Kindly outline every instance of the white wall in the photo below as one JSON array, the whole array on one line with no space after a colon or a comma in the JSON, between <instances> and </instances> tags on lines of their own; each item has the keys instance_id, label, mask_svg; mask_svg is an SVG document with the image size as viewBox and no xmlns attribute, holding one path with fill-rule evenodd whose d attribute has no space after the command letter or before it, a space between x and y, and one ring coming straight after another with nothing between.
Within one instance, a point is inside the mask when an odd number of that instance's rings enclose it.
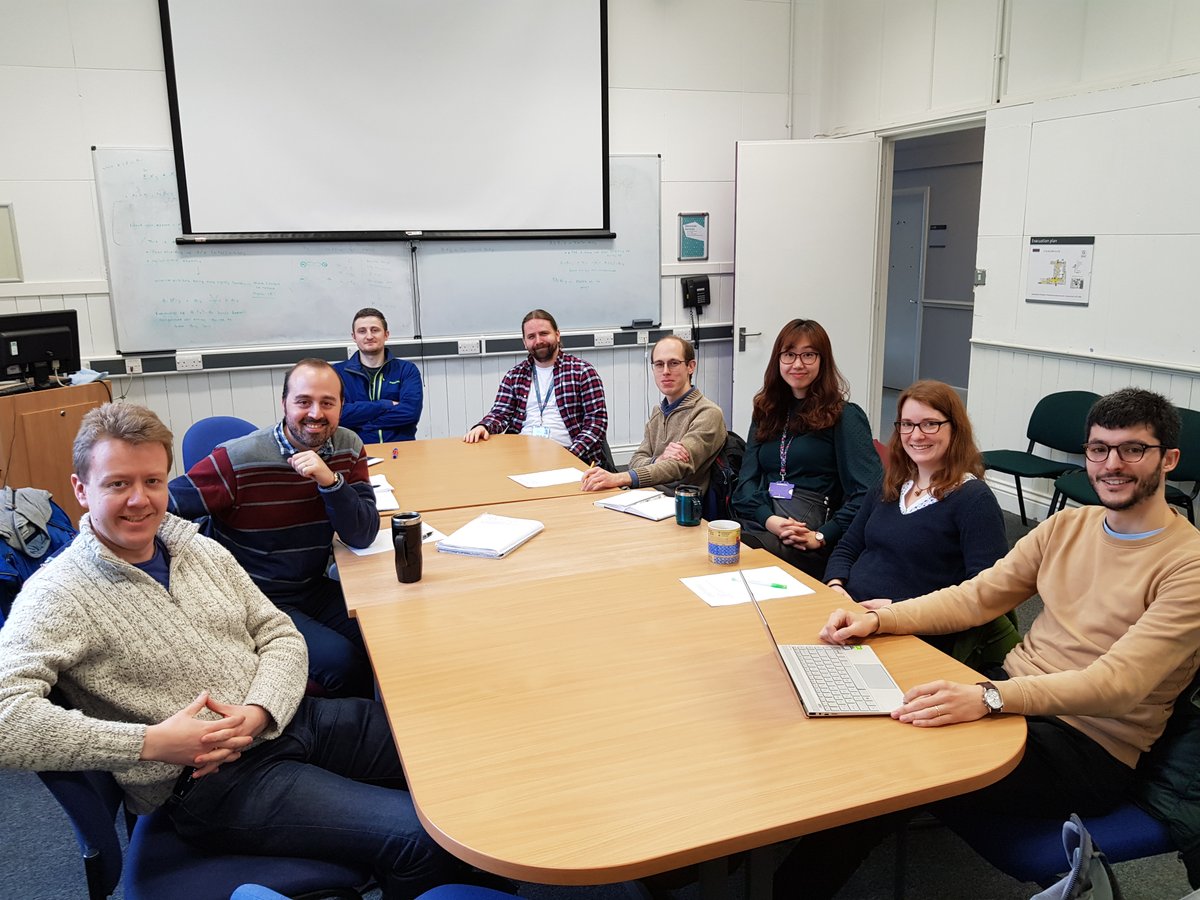
<instances>
[{"instance_id":1,"label":"white wall","mask_svg":"<svg viewBox=\"0 0 1200 900\"><path fill-rule=\"evenodd\" d=\"M1200 361L1192 334L1190 297L1200 263L1200 188L1194 150L1200 135L1193 73L1200 72L1200 5L1191 0L913 0L825 0L817 127L821 133L919 133L946 124L987 118L977 265L987 269L987 286L976 290L968 404L982 447L1024 447L1028 415L1037 398L1056 390L1087 388L1101 393L1129 383L1153 386L1182 406L1200 404ZM1022 247L1032 235L1097 235L1092 305L1083 309L1025 304ZM1004 504L1016 509L1009 481L993 477ZM1050 483L1034 483L1031 492L1049 497Z\"/></svg>"},{"instance_id":2,"label":"white wall","mask_svg":"<svg viewBox=\"0 0 1200 900\"><path fill-rule=\"evenodd\" d=\"M0 141L0 202L14 202L25 277L23 285L0 285L0 313L69 307L80 311L83 356L98 358L116 355L89 154L90 146L169 146L171 141L156 0L0 0L0 99L6 139ZM785 0L609 0L610 152L618 153L658 152L663 158L661 319L665 326L686 325L678 280L684 274L710 274L714 298L702 324L732 322L734 146L738 139L786 139L793 110L788 91L796 83L801 116L808 116L812 51L797 74L790 65L792 21L803 42L816 43L816 1L793 5ZM196 419L214 413L236 414L263 424L276 415L280 370L136 377L118 381L118 391L152 406L179 435ZM426 406L420 436L459 435L491 401L499 375L516 357L435 361L425 364ZM610 440L616 451L639 443L651 389L641 350L596 350L584 354L596 364L606 384L611 418ZM677 263L677 214L698 211L711 213L710 258L706 263ZM730 344L701 346L701 387L728 410L731 384ZM341 339L349 323L330 322L330 339ZM798 132L811 134L811 123L805 118Z\"/></svg>"},{"instance_id":3,"label":"white wall","mask_svg":"<svg viewBox=\"0 0 1200 900\"><path fill-rule=\"evenodd\" d=\"M1181 406L1200 405L1200 354L1194 332L1193 287L1200 275L1200 179L1195 162L1195 148L1200 142L1200 74L1138 85L1006 107L988 114L979 232L979 265L988 271L988 284L976 290L969 408L984 446L1021 446L1029 412L1038 398L1055 390L1088 389L1101 393L1128 384L1149 385ZM1095 235L1091 291L1088 307L1025 302L1028 237L1036 235ZM1050 484L1034 484L1034 491L1049 494Z\"/></svg>"},{"instance_id":4,"label":"white wall","mask_svg":"<svg viewBox=\"0 0 1200 900\"><path fill-rule=\"evenodd\" d=\"M819 76L817 131L831 135L892 129L975 115L999 103L1016 103L1200 71L1200 4L1189 0L869 0L821 0L822 64Z\"/></svg>"}]
</instances>

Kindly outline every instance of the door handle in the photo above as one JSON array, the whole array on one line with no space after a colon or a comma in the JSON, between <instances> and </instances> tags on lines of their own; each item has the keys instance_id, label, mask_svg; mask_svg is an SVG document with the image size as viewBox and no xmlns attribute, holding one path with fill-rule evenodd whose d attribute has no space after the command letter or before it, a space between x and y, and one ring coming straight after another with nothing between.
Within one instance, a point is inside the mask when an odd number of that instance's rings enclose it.
<instances>
[{"instance_id":1,"label":"door handle","mask_svg":"<svg viewBox=\"0 0 1200 900\"><path fill-rule=\"evenodd\" d=\"M748 332L745 327L739 327L738 339L739 343L739 352L744 352L746 348L746 338L749 336L761 336L763 332Z\"/></svg>"}]
</instances>

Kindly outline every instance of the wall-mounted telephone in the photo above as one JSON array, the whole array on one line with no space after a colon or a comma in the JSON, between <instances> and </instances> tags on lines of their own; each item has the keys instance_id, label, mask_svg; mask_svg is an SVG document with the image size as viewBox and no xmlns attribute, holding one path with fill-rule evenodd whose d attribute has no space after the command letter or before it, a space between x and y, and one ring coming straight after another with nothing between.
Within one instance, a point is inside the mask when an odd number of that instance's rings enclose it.
<instances>
[{"instance_id":1,"label":"wall-mounted telephone","mask_svg":"<svg viewBox=\"0 0 1200 900\"><path fill-rule=\"evenodd\" d=\"M694 276L681 278L681 282L683 293L683 308L696 308L698 313L702 313L702 309L711 303L710 286L708 276Z\"/></svg>"}]
</instances>

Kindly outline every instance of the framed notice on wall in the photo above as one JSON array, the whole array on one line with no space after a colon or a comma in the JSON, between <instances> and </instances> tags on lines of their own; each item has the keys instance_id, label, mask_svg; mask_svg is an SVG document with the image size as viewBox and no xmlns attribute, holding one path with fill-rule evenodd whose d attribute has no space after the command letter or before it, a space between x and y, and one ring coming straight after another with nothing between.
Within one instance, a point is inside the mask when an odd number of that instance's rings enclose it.
<instances>
[{"instance_id":1,"label":"framed notice on wall","mask_svg":"<svg viewBox=\"0 0 1200 900\"><path fill-rule=\"evenodd\" d=\"M679 213L679 261L692 260L708 260L708 213Z\"/></svg>"},{"instance_id":2,"label":"framed notice on wall","mask_svg":"<svg viewBox=\"0 0 1200 900\"><path fill-rule=\"evenodd\" d=\"M1050 303L1088 306L1089 300L1095 238L1091 236L1072 236L1068 237L1033 237L1029 239L1026 301L1033 303Z\"/></svg>"}]
</instances>

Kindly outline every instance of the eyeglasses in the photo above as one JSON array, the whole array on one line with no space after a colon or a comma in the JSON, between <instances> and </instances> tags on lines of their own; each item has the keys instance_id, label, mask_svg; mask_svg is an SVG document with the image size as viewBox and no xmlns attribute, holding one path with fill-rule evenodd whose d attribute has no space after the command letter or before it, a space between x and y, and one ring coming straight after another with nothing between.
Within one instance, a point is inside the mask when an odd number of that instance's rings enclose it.
<instances>
[{"instance_id":1,"label":"eyeglasses","mask_svg":"<svg viewBox=\"0 0 1200 900\"><path fill-rule=\"evenodd\" d=\"M656 360L651 363L652 368L660 373L667 369L673 372L685 365L685 361L678 359L672 359L668 360Z\"/></svg>"},{"instance_id":2,"label":"eyeglasses","mask_svg":"<svg viewBox=\"0 0 1200 900\"><path fill-rule=\"evenodd\" d=\"M1111 452L1116 450L1121 461L1128 463L1135 463L1141 461L1148 449L1163 449L1163 445L1149 445L1142 442L1131 441L1113 445L1097 441L1084 444L1083 449L1086 457L1090 462L1102 463L1107 461Z\"/></svg>"},{"instance_id":3,"label":"eyeglasses","mask_svg":"<svg viewBox=\"0 0 1200 900\"><path fill-rule=\"evenodd\" d=\"M950 424L949 420L925 420L918 423L909 421L897 421L893 423L895 428L902 434L909 434L918 428L923 434L934 434L938 432L942 426Z\"/></svg>"},{"instance_id":4,"label":"eyeglasses","mask_svg":"<svg viewBox=\"0 0 1200 900\"><path fill-rule=\"evenodd\" d=\"M788 350L780 353L779 360L783 365L789 366L794 364L798 359L807 365L811 365L817 361L820 357L819 351L808 350L798 353Z\"/></svg>"}]
</instances>

